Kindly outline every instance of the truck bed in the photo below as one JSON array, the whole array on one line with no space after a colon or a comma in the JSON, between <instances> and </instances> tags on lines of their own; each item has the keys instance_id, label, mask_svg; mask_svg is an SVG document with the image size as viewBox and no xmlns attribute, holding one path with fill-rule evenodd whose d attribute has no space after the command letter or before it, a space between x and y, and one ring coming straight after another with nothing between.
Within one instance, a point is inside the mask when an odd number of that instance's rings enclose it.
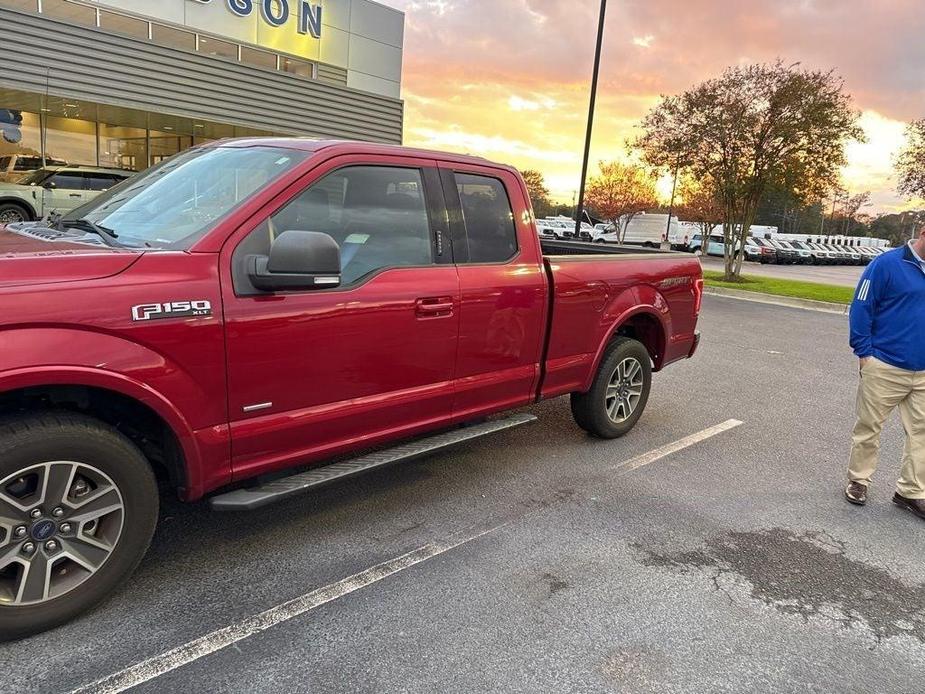
<instances>
[{"instance_id":1,"label":"truck bed","mask_svg":"<svg viewBox=\"0 0 925 694\"><path fill-rule=\"evenodd\" d=\"M545 368L541 397L548 397L586 389L600 354L616 326L623 326L619 332L643 342L652 356L653 369L658 370L675 361L688 357L696 347L697 293L702 271L699 259L689 254L661 250L603 244L545 240L541 242L544 264L551 290L549 329Z\"/></svg>"},{"instance_id":2,"label":"truck bed","mask_svg":"<svg viewBox=\"0 0 925 694\"><path fill-rule=\"evenodd\" d=\"M656 254L675 253L670 251L639 246L620 245L607 243L595 243L546 239L540 239L540 245L544 256L574 255L614 255L637 254Z\"/></svg>"}]
</instances>

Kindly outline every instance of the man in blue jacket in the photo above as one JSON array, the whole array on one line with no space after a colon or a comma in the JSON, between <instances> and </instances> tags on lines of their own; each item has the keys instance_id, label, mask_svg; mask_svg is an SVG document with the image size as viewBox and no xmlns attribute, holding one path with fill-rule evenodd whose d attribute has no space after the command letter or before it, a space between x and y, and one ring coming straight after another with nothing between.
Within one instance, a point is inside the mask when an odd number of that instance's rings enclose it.
<instances>
[{"instance_id":1,"label":"man in blue jacket","mask_svg":"<svg viewBox=\"0 0 925 694\"><path fill-rule=\"evenodd\" d=\"M848 473L849 483L844 494L849 502L860 505L866 504L867 491L878 462L881 430L886 419L895 408L899 408L905 434L905 441L901 472L893 502L925 520L925 227L921 228L917 238L902 247L886 252L870 263L859 282L850 312L850 344L860 361L860 380L857 397L857 421L854 428Z\"/></svg>"}]
</instances>

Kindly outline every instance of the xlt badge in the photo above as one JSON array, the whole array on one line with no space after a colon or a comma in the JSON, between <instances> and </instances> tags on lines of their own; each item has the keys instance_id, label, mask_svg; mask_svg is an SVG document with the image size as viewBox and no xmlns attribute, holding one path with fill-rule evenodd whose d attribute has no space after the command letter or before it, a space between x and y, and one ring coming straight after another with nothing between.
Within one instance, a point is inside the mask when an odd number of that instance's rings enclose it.
<instances>
[{"instance_id":1,"label":"xlt badge","mask_svg":"<svg viewBox=\"0 0 925 694\"><path fill-rule=\"evenodd\" d=\"M207 300L187 300L159 303L151 303L132 306L132 321L143 321L168 318L176 318L198 316L212 316L211 302Z\"/></svg>"}]
</instances>

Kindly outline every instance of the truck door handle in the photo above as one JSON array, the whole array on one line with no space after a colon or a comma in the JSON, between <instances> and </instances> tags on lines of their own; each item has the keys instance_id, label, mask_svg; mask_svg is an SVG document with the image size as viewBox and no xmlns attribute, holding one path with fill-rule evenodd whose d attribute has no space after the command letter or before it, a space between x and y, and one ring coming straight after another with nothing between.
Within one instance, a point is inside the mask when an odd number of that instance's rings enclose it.
<instances>
[{"instance_id":1,"label":"truck door handle","mask_svg":"<svg viewBox=\"0 0 925 694\"><path fill-rule=\"evenodd\" d=\"M76 198L78 198L82 196L78 193L71 193L70 192L69 197Z\"/></svg>"},{"instance_id":2,"label":"truck door handle","mask_svg":"<svg viewBox=\"0 0 925 694\"><path fill-rule=\"evenodd\" d=\"M444 317L452 315L454 304L453 297L449 296L431 297L420 298L416 300L415 305L416 315L420 318L431 318Z\"/></svg>"}]
</instances>

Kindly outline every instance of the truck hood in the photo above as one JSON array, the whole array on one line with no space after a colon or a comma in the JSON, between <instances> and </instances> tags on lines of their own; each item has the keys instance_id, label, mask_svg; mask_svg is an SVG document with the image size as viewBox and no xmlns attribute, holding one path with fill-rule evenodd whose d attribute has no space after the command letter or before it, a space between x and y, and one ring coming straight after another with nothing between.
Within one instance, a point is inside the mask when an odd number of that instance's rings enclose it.
<instances>
[{"instance_id":1,"label":"truck hood","mask_svg":"<svg viewBox=\"0 0 925 694\"><path fill-rule=\"evenodd\" d=\"M113 248L86 243L57 240L45 240L13 231L0 224L0 287L19 287L25 285L97 279L117 274L125 270L143 254L141 250Z\"/></svg>"}]
</instances>

